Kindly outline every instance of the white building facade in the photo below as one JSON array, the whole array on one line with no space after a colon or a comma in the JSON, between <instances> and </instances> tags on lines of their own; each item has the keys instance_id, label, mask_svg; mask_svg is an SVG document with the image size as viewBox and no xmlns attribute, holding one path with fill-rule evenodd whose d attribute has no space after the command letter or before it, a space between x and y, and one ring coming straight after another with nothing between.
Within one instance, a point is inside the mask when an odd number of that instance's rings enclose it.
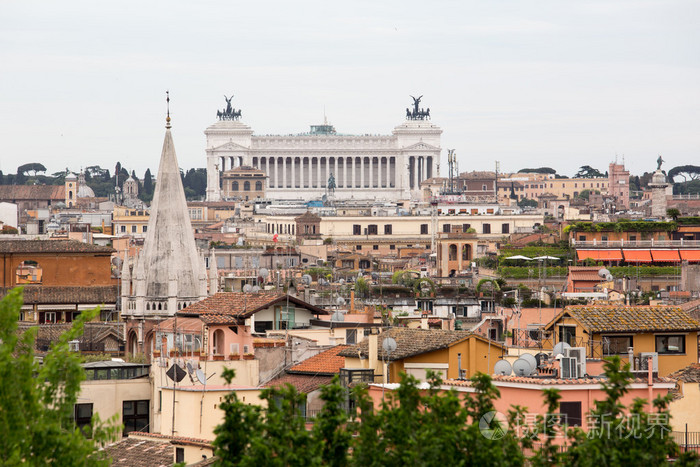
<instances>
[{"instance_id":1,"label":"white building facade","mask_svg":"<svg viewBox=\"0 0 700 467\"><path fill-rule=\"evenodd\" d=\"M376 199L397 200L420 199L420 182L438 175L441 149L440 142L442 130L427 118L417 119L407 117L406 121L394 128L391 135L339 135L329 124L312 126L309 133L294 135L257 136L249 126L236 119L219 121L205 129L207 164L207 201L222 200L221 173L239 166L250 166L264 171L267 176L266 197L274 199L319 199L328 192L328 183L332 174L335 184L334 199Z\"/></svg>"}]
</instances>

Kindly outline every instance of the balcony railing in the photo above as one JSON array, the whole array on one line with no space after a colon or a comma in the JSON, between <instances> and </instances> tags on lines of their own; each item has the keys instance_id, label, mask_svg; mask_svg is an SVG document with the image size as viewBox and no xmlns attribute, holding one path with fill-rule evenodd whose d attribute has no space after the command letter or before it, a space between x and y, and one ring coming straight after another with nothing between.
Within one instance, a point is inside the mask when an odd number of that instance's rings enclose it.
<instances>
[{"instance_id":1,"label":"balcony railing","mask_svg":"<svg viewBox=\"0 0 700 467\"><path fill-rule=\"evenodd\" d=\"M523 348L543 350L549 350L553 349L555 344L558 342L553 331L546 331L536 328L530 328L528 329L512 329L512 345L518 347ZM577 336L570 343L571 347L586 347L587 358L602 358L604 354L603 351L604 346L602 341L596 341L589 339L585 342L582 336Z\"/></svg>"},{"instance_id":2,"label":"balcony railing","mask_svg":"<svg viewBox=\"0 0 700 467\"><path fill-rule=\"evenodd\" d=\"M571 238L571 246L577 248L660 248L671 247L675 248L688 247L700 247L700 240L686 240L682 239L678 240L648 240L628 241L624 240L604 241L592 240L594 241L579 241Z\"/></svg>"}]
</instances>

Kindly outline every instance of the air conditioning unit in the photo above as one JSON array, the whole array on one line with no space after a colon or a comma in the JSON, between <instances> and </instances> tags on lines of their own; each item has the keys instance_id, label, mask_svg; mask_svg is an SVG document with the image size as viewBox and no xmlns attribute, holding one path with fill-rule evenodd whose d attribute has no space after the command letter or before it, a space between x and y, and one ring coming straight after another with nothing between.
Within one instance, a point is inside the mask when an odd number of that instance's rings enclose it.
<instances>
[{"instance_id":1,"label":"air conditioning unit","mask_svg":"<svg viewBox=\"0 0 700 467\"><path fill-rule=\"evenodd\" d=\"M647 372L649 368L648 365L648 360L650 356L652 359L652 372L658 373L658 353L654 352L641 352L639 355L639 365L635 367L638 368L638 371L643 371Z\"/></svg>"},{"instance_id":2,"label":"air conditioning unit","mask_svg":"<svg viewBox=\"0 0 700 467\"><path fill-rule=\"evenodd\" d=\"M577 372L578 377L583 377L586 373L586 347L573 347L565 350L565 356L576 360L578 369Z\"/></svg>"},{"instance_id":3,"label":"air conditioning unit","mask_svg":"<svg viewBox=\"0 0 700 467\"><path fill-rule=\"evenodd\" d=\"M573 379L578 378L578 366L576 358L566 357L562 357L560 361L560 377L564 379Z\"/></svg>"},{"instance_id":4,"label":"air conditioning unit","mask_svg":"<svg viewBox=\"0 0 700 467\"><path fill-rule=\"evenodd\" d=\"M80 350L79 341L77 340L73 340L69 341L69 350L72 352L79 352Z\"/></svg>"}]
</instances>

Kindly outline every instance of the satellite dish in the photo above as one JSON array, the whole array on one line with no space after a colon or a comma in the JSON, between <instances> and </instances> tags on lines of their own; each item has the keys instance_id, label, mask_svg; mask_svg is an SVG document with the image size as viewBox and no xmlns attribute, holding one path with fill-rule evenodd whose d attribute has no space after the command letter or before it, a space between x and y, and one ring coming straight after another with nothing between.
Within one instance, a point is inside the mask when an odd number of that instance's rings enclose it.
<instances>
[{"instance_id":1,"label":"satellite dish","mask_svg":"<svg viewBox=\"0 0 700 467\"><path fill-rule=\"evenodd\" d=\"M336 300L336 304L339 305L344 305L345 303L345 299L342 297L338 297Z\"/></svg>"},{"instance_id":2,"label":"satellite dish","mask_svg":"<svg viewBox=\"0 0 700 467\"><path fill-rule=\"evenodd\" d=\"M319 278L318 282L320 286L321 285L324 286L329 284L328 281L322 278Z\"/></svg>"},{"instance_id":3,"label":"satellite dish","mask_svg":"<svg viewBox=\"0 0 700 467\"><path fill-rule=\"evenodd\" d=\"M608 281L612 281L613 280L613 276L611 274L607 274L605 278L607 282Z\"/></svg>"},{"instance_id":4,"label":"satellite dish","mask_svg":"<svg viewBox=\"0 0 700 467\"><path fill-rule=\"evenodd\" d=\"M494 369L494 373L498 375L504 375L506 376L511 375L512 371L512 367L510 363L506 360L500 360L495 364Z\"/></svg>"},{"instance_id":5,"label":"satellite dish","mask_svg":"<svg viewBox=\"0 0 700 467\"><path fill-rule=\"evenodd\" d=\"M186 364L187 370L189 374L191 374L195 371L193 366L191 362L188 361Z\"/></svg>"},{"instance_id":6,"label":"satellite dish","mask_svg":"<svg viewBox=\"0 0 700 467\"><path fill-rule=\"evenodd\" d=\"M532 373L532 368L529 362L519 357L513 364L512 368L515 375L518 376L528 376Z\"/></svg>"},{"instance_id":7,"label":"satellite dish","mask_svg":"<svg viewBox=\"0 0 700 467\"><path fill-rule=\"evenodd\" d=\"M340 285L344 285L345 283L345 279L341 279L343 278L339 279L339 281L338 281Z\"/></svg>"},{"instance_id":8,"label":"satellite dish","mask_svg":"<svg viewBox=\"0 0 700 467\"><path fill-rule=\"evenodd\" d=\"M312 281L312 277L308 274L304 274L302 277L302 282L306 285L310 285Z\"/></svg>"},{"instance_id":9,"label":"satellite dish","mask_svg":"<svg viewBox=\"0 0 700 467\"><path fill-rule=\"evenodd\" d=\"M252 287L252 293L259 293L261 289L259 286L256 285Z\"/></svg>"},{"instance_id":10,"label":"satellite dish","mask_svg":"<svg viewBox=\"0 0 700 467\"><path fill-rule=\"evenodd\" d=\"M535 372L534 371L537 367L537 361L536 357L531 354L527 353L520 355L520 358L525 360L530 364L532 371L531 373Z\"/></svg>"},{"instance_id":11,"label":"satellite dish","mask_svg":"<svg viewBox=\"0 0 700 467\"><path fill-rule=\"evenodd\" d=\"M345 317L344 314L338 311L335 311L331 317L331 321L336 322L340 322L344 321Z\"/></svg>"},{"instance_id":12,"label":"satellite dish","mask_svg":"<svg viewBox=\"0 0 700 467\"><path fill-rule=\"evenodd\" d=\"M598 275L603 278L604 278L608 275L610 275L610 271L607 269L603 268L598 271Z\"/></svg>"},{"instance_id":13,"label":"satellite dish","mask_svg":"<svg viewBox=\"0 0 700 467\"><path fill-rule=\"evenodd\" d=\"M115 256L115 257L112 258L111 262L116 268L120 268L122 266L123 262L124 261L120 258Z\"/></svg>"},{"instance_id":14,"label":"satellite dish","mask_svg":"<svg viewBox=\"0 0 700 467\"><path fill-rule=\"evenodd\" d=\"M244 244L244 238L240 237L237 242L237 246L243 246Z\"/></svg>"},{"instance_id":15,"label":"satellite dish","mask_svg":"<svg viewBox=\"0 0 700 467\"><path fill-rule=\"evenodd\" d=\"M243 292L248 293L250 293L252 290L252 286L249 284L245 284L243 288Z\"/></svg>"},{"instance_id":16,"label":"satellite dish","mask_svg":"<svg viewBox=\"0 0 700 467\"><path fill-rule=\"evenodd\" d=\"M201 384L206 385L206 377L204 373L201 369L197 369L195 373L198 380Z\"/></svg>"},{"instance_id":17,"label":"satellite dish","mask_svg":"<svg viewBox=\"0 0 700 467\"><path fill-rule=\"evenodd\" d=\"M559 355L563 355L565 350L571 348L571 347L568 343L564 342L559 342L554 346L553 351L553 356L555 357Z\"/></svg>"},{"instance_id":18,"label":"satellite dish","mask_svg":"<svg viewBox=\"0 0 700 467\"><path fill-rule=\"evenodd\" d=\"M382 346L382 348L388 355L397 349L397 345L396 340L390 337L386 337L388 338L383 339Z\"/></svg>"},{"instance_id":19,"label":"satellite dish","mask_svg":"<svg viewBox=\"0 0 700 467\"><path fill-rule=\"evenodd\" d=\"M269 273L268 269L266 268L260 268L258 273L261 278L265 279L268 277Z\"/></svg>"}]
</instances>

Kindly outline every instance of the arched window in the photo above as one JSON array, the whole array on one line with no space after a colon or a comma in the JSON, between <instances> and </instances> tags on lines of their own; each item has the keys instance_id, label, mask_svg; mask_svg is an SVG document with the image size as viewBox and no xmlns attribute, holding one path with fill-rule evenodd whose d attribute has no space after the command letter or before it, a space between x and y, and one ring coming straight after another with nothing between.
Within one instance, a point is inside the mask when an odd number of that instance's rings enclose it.
<instances>
[{"instance_id":1,"label":"arched window","mask_svg":"<svg viewBox=\"0 0 700 467\"><path fill-rule=\"evenodd\" d=\"M469 261L471 258L471 246L468 244L464 244L462 247L462 260L465 261Z\"/></svg>"},{"instance_id":2,"label":"arched window","mask_svg":"<svg viewBox=\"0 0 700 467\"><path fill-rule=\"evenodd\" d=\"M146 306L146 310L149 311L150 311L150 303L147 303Z\"/></svg>"},{"instance_id":3,"label":"arched window","mask_svg":"<svg viewBox=\"0 0 700 467\"><path fill-rule=\"evenodd\" d=\"M73 191L71 190L69 190L69 195L68 197L71 201L73 198Z\"/></svg>"},{"instance_id":4,"label":"arched window","mask_svg":"<svg viewBox=\"0 0 700 467\"><path fill-rule=\"evenodd\" d=\"M251 186L249 181L245 181L243 186L243 190L246 191L250 191L250 188Z\"/></svg>"},{"instance_id":5,"label":"arched window","mask_svg":"<svg viewBox=\"0 0 700 467\"><path fill-rule=\"evenodd\" d=\"M216 329L213 334L213 355L224 355L224 332L220 329Z\"/></svg>"},{"instance_id":6,"label":"arched window","mask_svg":"<svg viewBox=\"0 0 700 467\"><path fill-rule=\"evenodd\" d=\"M448 260L452 261L457 260L457 247L455 244L451 244L449 247L449 255Z\"/></svg>"},{"instance_id":7,"label":"arched window","mask_svg":"<svg viewBox=\"0 0 700 467\"><path fill-rule=\"evenodd\" d=\"M231 190L234 191L239 191L239 185L237 181L233 181L231 184Z\"/></svg>"},{"instance_id":8,"label":"arched window","mask_svg":"<svg viewBox=\"0 0 700 467\"><path fill-rule=\"evenodd\" d=\"M42 277L43 273L42 269L36 261L30 260L26 260L19 264L16 270L16 284L38 284L42 283Z\"/></svg>"},{"instance_id":9,"label":"arched window","mask_svg":"<svg viewBox=\"0 0 700 467\"><path fill-rule=\"evenodd\" d=\"M262 191L263 187L262 189L263 186L261 181L257 181L255 185L255 190L258 191Z\"/></svg>"}]
</instances>

